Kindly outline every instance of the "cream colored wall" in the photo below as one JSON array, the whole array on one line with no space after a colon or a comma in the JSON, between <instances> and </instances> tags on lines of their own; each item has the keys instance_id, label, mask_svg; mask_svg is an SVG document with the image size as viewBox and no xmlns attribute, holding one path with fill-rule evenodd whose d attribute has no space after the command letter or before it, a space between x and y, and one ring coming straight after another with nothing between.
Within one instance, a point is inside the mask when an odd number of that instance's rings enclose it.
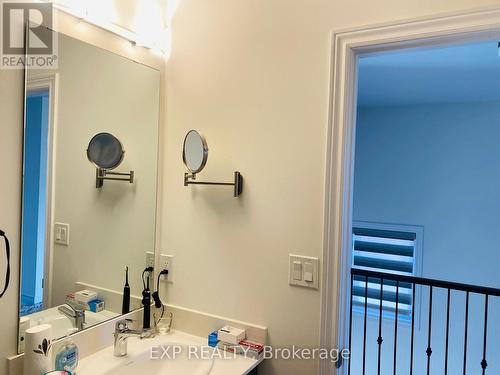
<instances>
[{"instance_id":1,"label":"cream colored wall","mask_svg":"<svg viewBox=\"0 0 500 375\"><path fill-rule=\"evenodd\" d=\"M275 346L318 346L319 340L320 292L290 287L288 283L288 253L294 253L322 257L325 161L330 72L330 34L335 30L499 4L497 0L386 0L376 1L356 0L260 0L244 1L222 0L182 0L173 21L172 55L168 65L167 100L167 130L163 140L166 146L163 189L166 197L163 203L162 251L175 255L175 281L169 288L167 302L267 326L269 330L269 342ZM183 166L180 155L183 136L191 128L199 129L207 138L210 150L208 165L198 178L209 180L230 180L233 170L239 170L245 178L243 195L238 199L232 198L230 188L186 187L182 185ZM317 374L317 363L304 361L300 363L265 361L261 374Z\"/></svg>"},{"instance_id":2,"label":"cream colored wall","mask_svg":"<svg viewBox=\"0 0 500 375\"><path fill-rule=\"evenodd\" d=\"M11 256L11 282L9 290L4 298L0 299L0 334L2 338L0 342L0 375L7 375L7 363L6 358L17 354L17 326L19 277L21 190L23 108L23 93L24 83L22 71L8 71L0 69L0 173L0 228L6 231L12 243ZM129 44L122 39L100 29L78 21L71 17L58 12L58 22L56 30L121 55L161 70L161 87L165 87L165 62L163 58L141 48L131 49ZM138 3L130 1L127 9L124 5L118 5L117 22L125 26L133 27L130 16L136 8ZM164 89L160 94L160 134L163 134L165 106ZM4 247L0 245L0 278L4 275Z\"/></svg>"}]
</instances>

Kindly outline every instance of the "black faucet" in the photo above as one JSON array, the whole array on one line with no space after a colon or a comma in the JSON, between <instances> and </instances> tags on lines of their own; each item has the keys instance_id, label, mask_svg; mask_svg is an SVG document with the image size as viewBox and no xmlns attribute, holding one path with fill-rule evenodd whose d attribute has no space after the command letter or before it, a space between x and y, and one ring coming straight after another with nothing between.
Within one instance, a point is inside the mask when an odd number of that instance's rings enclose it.
<instances>
[{"instance_id":1,"label":"black faucet","mask_svg":"<svg viewBox=\"0 0 500 375\"><path fill-rule=\"evenodd\" d=\"M144 289L142 293L143 298L142 300L142 304L144 308L143 323L143 329L145 330L150 329L151 302L151 298L150 283L151 272L153 271L153 267L147 267L143 273L143 277ZM146 280L144 283L144 276L146 274Z\"/></svg>"}]
</instances>

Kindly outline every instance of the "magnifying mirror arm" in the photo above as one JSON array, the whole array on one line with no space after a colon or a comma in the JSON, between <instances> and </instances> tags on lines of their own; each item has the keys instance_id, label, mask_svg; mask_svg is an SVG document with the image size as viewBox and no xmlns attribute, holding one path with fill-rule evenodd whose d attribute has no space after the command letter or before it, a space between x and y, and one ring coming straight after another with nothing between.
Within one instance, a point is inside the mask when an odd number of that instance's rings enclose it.
<instances>
[{"instance_id":1,"label":"magnifying mirror arm","mask_svg":"<svg viewBox=\"0 0 500 375\"><path fill-rule=\"evenodd\" d=\"M228 186L234 186L234 197L238 197L242 193L243 183L243 178L239 172L235 170L234 175L234 182L213 182L191 181L196 179L196 174L192 173L184 173L184 186L193 185L205 185Z\"/></svg>"},{"instance_id":2,"label":"magnifying mirror arm","mask_svg":"<svg viewBox=\"0 0 500 375\"><path fill-rule=\"evenodd\" d=\"M104 184L104 180L125 181L132 183L134 182L134 171L131 171L127 173L121 172L114 172L101 168L96 168L96 188L102 188L103 184ZM107 177L110 176L123 176L126 178L118 177Z\"/></svg>"}]
</instances>

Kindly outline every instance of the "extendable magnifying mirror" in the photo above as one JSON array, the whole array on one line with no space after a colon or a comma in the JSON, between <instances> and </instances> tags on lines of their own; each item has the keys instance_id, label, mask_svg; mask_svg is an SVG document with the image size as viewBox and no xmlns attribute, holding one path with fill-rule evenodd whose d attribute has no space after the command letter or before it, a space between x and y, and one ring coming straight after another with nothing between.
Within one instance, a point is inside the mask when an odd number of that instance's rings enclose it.
<instances>
[{"instance_id":1,"label":"extendable magnifying mirror","mask_svg":"<svg viewBox=\"0 0 500 375\"><path fill-rule=\"evenodd\" d=\"M184 173L184 186L193 185L208 185L229 186L233 186L234 197L238 197L242 193L243 179L241 175L238 171L234 172L234 182L208 182L196 181L196 174L203 170L207 162L208 156L208 148L206 140L197 130L191 130L185 135L183 146L183 162L190 173Z\"/></svg>"},{"instance_id":2,"label":"extendable magnifying mirror","mask_svg":"<svg viewBox=\"0 0 500 375\"><path fill-rule=\"evenodd\" d=\"M122 144L116 137L109 133L98 133L90 141L87 150L87 158L98 168L110 170L114 169L120 165L124 157L124 152Z\"/></svg>"},{"instance_id":3,"label":"extendable magnifying mirror","mask_svg":"<svg viewBox=\"0 0 500 375\"><path fill-rule=\"evenodd\" d=\"M187 169L192 173L192 177L194 178L196 173L198 173L203 170L207 162L208 156L208 148L206 140L200 133L195 130L190 130L186 135L184 139L183 150L183 161Z\"/></svg>"},{"instance_id":4,"label":"extendable magnifying mirror","mask_svg":"<svg viewBox=\"0 0 500 375\"><path fill-rule=\"evenodd\" d=\"M89 143L87 150L87 159L96 166L96 188L101 188L106 180L125 181L133 183L134 175L133 170L128 173L109 172L119 166L123 160L125 152L121 143L120 140L110 133L102 132L93 136ZM113 176L126 176L126 178L114 177L106 177L110 175Z\"/></svg>"}]
</instances>

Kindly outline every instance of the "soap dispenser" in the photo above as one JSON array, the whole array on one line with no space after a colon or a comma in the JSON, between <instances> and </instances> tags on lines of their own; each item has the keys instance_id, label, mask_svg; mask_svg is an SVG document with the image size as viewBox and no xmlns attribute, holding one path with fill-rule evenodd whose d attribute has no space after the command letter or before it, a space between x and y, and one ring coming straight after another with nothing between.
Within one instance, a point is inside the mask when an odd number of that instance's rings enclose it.
<instances>
[{"instance_id":1,"label":"soap dispenser","mask_svg":"<svg viewBox=\"0 0 500 375\"><path fill-rule=\"evenodd\" d=\"M70 334L77 331L76 329L68 329L65 341L63 345L56 355L55 364L55 369L59 371L67 371L74 375L76 371L78 364L79 355L78 354L78 348L71 338Z\"/></svg>"}]
</instances>

